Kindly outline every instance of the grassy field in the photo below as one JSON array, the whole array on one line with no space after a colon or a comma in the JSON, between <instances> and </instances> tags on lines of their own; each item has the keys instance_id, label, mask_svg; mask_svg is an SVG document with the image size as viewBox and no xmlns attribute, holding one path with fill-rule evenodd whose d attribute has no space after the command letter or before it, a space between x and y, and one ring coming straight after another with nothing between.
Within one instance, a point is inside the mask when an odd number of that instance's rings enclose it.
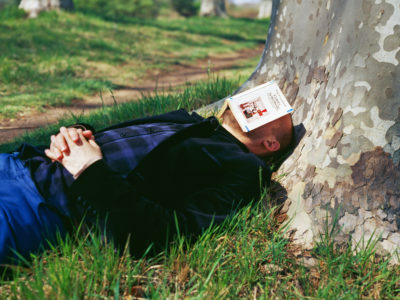
<instances>
[{"instance_id":1,"label":"grassy field","mask_svg":"<svg viewBox=\"0 0 400 300\"><path fill-rule=\"evenodd\" d=\"M97 17L77 13L53 12L41 14L38 19L26 19L18 10L0 11L0 118L17 116L21 112L40 109L56 105L69 105L71 101L100 90L128 86L138 82L150 72L153 74L170 69L179 64L193 63L198 59L204 58L211 54L233 52L247 48L252 48L264 43L269 21L234 18L229 19L211 18L206 19L195 17L187 19L182 18L136 19L122 19L118 22L107 21Z\"/></svg>"},{"instance_id":2,"label":"grassy field","mask_svg":"<svg viewBox=\"0 0 400 300\"><path fill-rule=\"evenodd\" d=\"M400 267L390 267L387 259L376 255L373 242L364 251L352 252L351 245L337 249L332 242L331 228L321 236L321 241L312 250L302 253L290 243L276 217L273 193L267 191L263 201L259 199L220 226L208 229L194 242L178 236L169 248L155 256L133 257L126 252L116 253L111 242L103 239L101 233L94 229L88 233L81 229L42 255L32 255L32 261L23 266L9 268L11 272L1 277L0 299L131 299L135 297L154 299L272 299L400 299ZM0 16L0 116L13 116L30 107L38 109L51 105L67 104L73 99L106 88L128 85L134 80L139 80L151 69L165 70L177 64L191 62L210 53L234 51L264 42L266 30L264 22L241 19L223 19L127 20L116 23L80 14L48 13L35 20L26 20L14 12L6 16ZM241 84L240 79L227 79L211 77L208 81L186 86L180 93L159 92L135 102L116 105L86 116L75 116L21 137L13 142L0 145L0 152L11 151L24 141L34 144L48 144L49 136L60 126L80 121L92 124L98 129L120 121L180 108L195 109L232 93ZM251 70L256 65L253 60L243 64ZM304 264L304 256L314 263Z\"/></svg>"},{"instance_id":3,"label":"grassy field","mask_svg":"<svg viewBox=\"0 0 400 300\"><path fill-rule=\"evenodd\" d=\"M145 116L158 114L182 108L190 111L211 103L233 93L240 85L239 78L229 80L225 78L211 77L207 81L198 83L194 85L187 85L182 92L178 93L165 91L161 91L154 95L145 96L138 101L120 104L110 107L106 107L88 115L78 115L65 119L60 120L58 123L27 133L11 142L5 143L0 145L0 153L9 152L14 150L23 142L30 143L36 145L47 145L49 142L49 136L58 130L60 126L74 124L80 122L91 124L97 130L98 130L116 123Z\"/></svg>"},{"instance_id":4,"label":"grassy field","mask_svg":"<svg viewBox=\"0 0 400 300\"><path fill-rule=\"evenodd\" d=\"M350 245L338 249L332 242L332 229L328 229L314 249L301 253L284 235L285 228L279 226L273 194L267 191L263 201L259 199L220 226L210 228L195 241L189 241L183 237L177 237L169 248L155 256L133 257L126 251L122 253L116 252L111 242L103 239L101 234L95 229L87 233L79 231L42 255L32 255L32 262L22 267L13 267L7 277L3 277L0 287L0 299L131 299L138 297L153 299L237 299L282 299L395 299L400 297L400 266L391 267L386 259L376 254L373 241L365 250L353 252ZM140 101L107 108L94 114L61 121L60 124L67 124L78 120L90 123L99 128L134 117L155 114L178 108L195 109L231 93L239 86L239 80L214 79L188 87L180 94L161 94L144 98ZM24 139L32 143L47 143L48 137L59 125L55 125L27 135ZM11 150L16 146L19 142L3 145L0 151ZM313 259L314 264L305 264L303 258Z\"/></svg>"}]
</instances>

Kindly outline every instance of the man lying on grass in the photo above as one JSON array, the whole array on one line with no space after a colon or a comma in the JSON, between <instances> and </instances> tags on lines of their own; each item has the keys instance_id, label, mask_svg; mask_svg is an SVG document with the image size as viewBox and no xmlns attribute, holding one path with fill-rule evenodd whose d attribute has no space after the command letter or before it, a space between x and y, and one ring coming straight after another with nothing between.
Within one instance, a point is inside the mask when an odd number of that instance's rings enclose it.
<instances>
[{"instance_id":1,"label":"man lying on grass","mask_svg":"<svg viewBox=\"0 0 400 300\"><path fill-rule=\"evenodd\" d=\"M98 220L105 225L116 245L124 246L129 236L131 252L140 254L151 244L157 249L163 248L176 232L178 223L180 233L196 235L211 224L218 224L227 217L237 208L259 198L263 188L270 178L270 171L262 158L279 154L291 144L293 127L290 114L247 133L243 132L228 108L223 114L220 122L214 117L205 119L195 113L190 114L183 110L176 111L157 116L125 122L105 129L93 134L93 129L84 128L80 125L68 128L62 127L56 136L52 136L49 149L24 144L14 154L0 154L0 264L15 262L17 252L24 257L29 257L29 253L38 251L49 243L55 243L58 232L63 236L85 217L85 222L92 224Z\"/></svg>"}]
</instances>

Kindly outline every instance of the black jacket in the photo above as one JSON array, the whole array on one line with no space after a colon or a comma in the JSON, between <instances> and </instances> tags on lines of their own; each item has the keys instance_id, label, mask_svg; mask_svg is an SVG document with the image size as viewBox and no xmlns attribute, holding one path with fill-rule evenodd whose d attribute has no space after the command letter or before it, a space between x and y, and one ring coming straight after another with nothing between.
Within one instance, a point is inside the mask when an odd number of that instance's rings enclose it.
<instances>
[{"instance_id":1,"label":"black jacket","mask_svg":"<svg viewBox=\"0 0 400 300\"><path fill-rule=\"evenodd\" d=\"M254 200L258 200L263 187L269 179L264 162L256 156L248 151L246 147L223 128L214 117L205 119L194 113L190 116L186 111L180 110L158 116L135 120L119 124L106 129L117 128L137 124L165 122L184 123L193 123L194 125L185 128L163 142L145 157L125 180L109 168L103 160L96 162L83 172L71 187L75 197L79 196L86 200L98 211L107 216L109 228L117 244L124 245L129 234L131 242L131 250L140 253L153 242L158 250L176 233L176 222L178 223L180 232L186 234L198 234L212 223L220 223L236 209Z\"/></svg>"}]
</instances>

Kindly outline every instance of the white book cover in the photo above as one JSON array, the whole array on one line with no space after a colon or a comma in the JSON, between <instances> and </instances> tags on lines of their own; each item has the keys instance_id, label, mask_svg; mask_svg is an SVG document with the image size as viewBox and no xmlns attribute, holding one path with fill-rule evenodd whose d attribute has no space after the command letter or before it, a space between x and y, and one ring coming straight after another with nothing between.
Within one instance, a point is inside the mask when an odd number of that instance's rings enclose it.
<instances>
[{"instance_id":1,"label":"white book cover","mask_svg":"<svg viewBox=\"0 0 400 300\"><path fill-rule=\"evenodd\" d=\"M243 131L246 132L253 130L263 125L271 122L294 111L283 94L279 87L274 81L270 81L239 94L232 96L226 100L228 105Z\"/></svg>"}]
</instances>

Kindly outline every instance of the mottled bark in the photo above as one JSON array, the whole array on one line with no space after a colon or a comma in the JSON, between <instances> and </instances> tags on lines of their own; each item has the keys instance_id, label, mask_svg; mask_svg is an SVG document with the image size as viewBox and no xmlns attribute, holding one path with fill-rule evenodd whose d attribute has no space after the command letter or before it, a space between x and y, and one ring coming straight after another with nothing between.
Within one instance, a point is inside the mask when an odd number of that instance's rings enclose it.
<instances>
[{"instance_id":1,"label":"mottled bark","mask_svg":"<svg viewBox=\"0 0 400 300\"><path fill-rule=\"evenodd\" d=\"M293 118L295 124L303 123L306 133L293 153L282 166L279 172L285 175L281 184L288 190L288 199L284 207L291 218L291 227L297 229L294 236L297 242L310 247L326 230L326 220L331 227L338 212L336 242L346 243L351 238L354 245L362 246L372 236L379 238L378 251L391 252L400 249L400 45L400 6L398 0L360 0L356 1L334 0L304 1L274 0L271 23L264 53L254 73L241 89L246 89L273 79L278 82L295 110Z\"/></svg>"},{"instance_id":2,"label":"mottled bark","mask_svg":"<svg viewBox=\"0 0 400 300\"><path fill-rule=\"evenodd\" d=\"M200 16L212 16L227 17L226 6L225 0L202 0L200 10Z\"/></svg>"},{"instance_id":3,"label":"mottled bark","mask_svg":"<svg viewBox=\"0 0 400 300\"><path fill-rule=\"evenodd\" d=\"M260 19L263 18L268 18L271 16L272 6L272 0L261 0L259 8L258 18Z\"/></svg>"},{"instance_id":4,"label":"mottled bark","mask_svg":"<svg viewBox=\"0 0 400 300\"><path fill-rule=\"evenodd\" d=\"M73 0L22 0L20 3L19 7L27 12L29 17L33 18L38 16L38 15L41 11L54 10L60 9L60 8L69 10L73 9Z\"/></svg>"}]
</instances>

